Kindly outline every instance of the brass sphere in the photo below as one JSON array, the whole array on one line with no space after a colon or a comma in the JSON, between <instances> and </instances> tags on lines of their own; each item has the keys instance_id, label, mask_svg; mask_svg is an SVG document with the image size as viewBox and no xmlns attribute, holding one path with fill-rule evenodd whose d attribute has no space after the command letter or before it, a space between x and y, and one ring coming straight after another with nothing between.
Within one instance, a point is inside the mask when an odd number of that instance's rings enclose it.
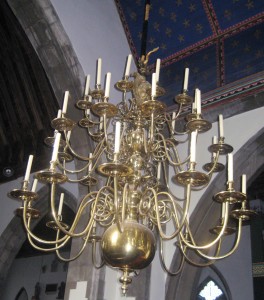
<instances>
[{"instance_id":1,"label":"brass sphere","mask_svg":"<svg viewBox=\"0 0 264 300\"><path fill-rule=\"evenodd\" d=\"M148 266L152 261L154 257L155 253L156 243L154 235L150 229L145 226L134 221L125 221L122 234L119 230L116 224L112 224L105 232L102 238L102 242L101 243L103 256L107 264L113 267L121 269L142 269Z\"/></svg>"}]
</instances>

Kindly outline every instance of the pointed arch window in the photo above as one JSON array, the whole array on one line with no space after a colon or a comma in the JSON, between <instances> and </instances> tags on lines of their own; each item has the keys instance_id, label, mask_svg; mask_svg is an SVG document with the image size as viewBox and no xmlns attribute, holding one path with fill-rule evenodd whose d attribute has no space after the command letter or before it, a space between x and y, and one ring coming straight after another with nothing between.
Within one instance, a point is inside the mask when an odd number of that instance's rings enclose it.
<instances>
[{"instance_id":1,"label":"pointed arch window","mask_svg":"<svg viewBox=\"0 0 264 300\"><path fill-rule=\"evenodd\" d=\"M203 283L200 288L197 295L197 300L228 300L224 292L217 284L212 278L208 277Z\"/></svg>"}]
</instances>

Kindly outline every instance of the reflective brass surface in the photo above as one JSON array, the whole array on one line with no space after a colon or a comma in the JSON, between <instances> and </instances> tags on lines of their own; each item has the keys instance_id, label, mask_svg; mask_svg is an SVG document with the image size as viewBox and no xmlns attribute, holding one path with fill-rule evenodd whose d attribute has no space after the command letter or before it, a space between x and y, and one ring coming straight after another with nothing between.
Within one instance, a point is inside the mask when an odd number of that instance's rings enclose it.
<instances>
[{"instance_id":1,"label":"reflective brass surface","mask_svg":"<svg viewBox=\"0 0 264 300\"><path fill-rule=\"evenodd\" d=\"M117 85L115 85L118 90L123 91L130 91L132 90L134 85L132 81L122 80L119 81L115 84Z\"/></svg>"},{"instance_id":2,"label":"reflective brass surface","mask_svg":"<svg viewBox=\"0 0 264 300\"><path fill-rule=\"evenodd\" d=\"M156 244L154 235L151 230L144 226L138 223L131 221L125 221L123 231L121 234L116 224L111 225L105 232L102 238L102 250L103 256L107 264L113 267L123 269L141 269L146 267L150 264L154 257Z\"/></svg>"},{"instance_id":3,"label":"reflective brass surface","mask_svg":"<svg viewBox=\"0 0 264 300\"><path fill-rule=\"evenodd\" d=\"M209 181L209 176L206 174L198 171L192 170L194 171L191 170L187 171L183 171L175 175L173 178L176 182L182 185L186 185L190 183L191 185L192 186L197 187L202 186L208 183Z\"/></svg>"},{"instance_id":4,"label":"reflective brass surface","mask_svg":"<svg viewBox=\"0 0 264 300\"><path fill-rule=\"evenodd\" d=\"M86 128L90 128L94 126L94 123L92 122L87 118L84 118L80 120L79 123L80 126Z\"/></svg>"},{"instance_id":5,"label":"reflective brass surface","mask_svg":"<svg viewBox=\"0 0 264 300\"><path fill-rule=\"evenodd\" d=\"M86 109L90 109L92 105L92 102L90 102L86 100L78 100L76 104L76 106L80 109L84 110Z\"/></svg>"},{"instance_id":6,"label":"reflective brass surface","mask_svg":"<svg viewBox=\"0 0 264 300\"><path fill-rule=\"evenodd\" d=\"M58 155L59 160L61 161L65 160L63 161L69 162L73 160L73 156L70 154L66 152L59 152Z\"/></svg>"},{"instance_id":7,"label":"reflective brass surface","mask_svg":"<svg viewBox=\"0 0 264 300\"><path fill-rule=\"evenodd\" d=\"M99 115L97 116L102 116L107 115L105 116L109 118L117 115L118 110L116 106L110 103L104 102L101 102L93 104L92 108L91 108L94 114Z\"/></svg>"},{"instance_id":8,"label":"reflective brass surface","mask_svg":"<svg viewBox=\"0 0 264 300\"><path fill-rule=\"evenodd\" d=\"M192 119L194 120L190 120L186 125L186 127L189 131L193 132L192 131L198 130L198 132L205 132L211 129L212 125L209 121L202 119Z\"/></svg>"},{"instance_id":9,"label":"reflective brass surface","mask_svg":"<svg viewBox=\"0 0 264 300\"><path fill-rule=\"evenodd\" d=\"M39 218L41 214L39 210L32 208L28 207L27 209L26 216L27 219L31 217L31 218L35 219ZM20 216L21 218L23 215L23 213L24 207L19 207L21 208L16 209L16 215Z\"/></svg>"},{"instance_id":10,"label":"reflective brass surface","mask_svg":"<svg viewBox=\"0 0 264 300\"><path fill-rule=\"evenodd\" d=\"M38 194L35 192L30 191L21 189L14 189L8 194L13 198L17 198L24 201L28 201L35 200L38 198Z\"/></svg>"},{"instance_id":11,"label":"reflective brass surface","mask_svg":"<svg viewBox=\"0 0 264 300\"><path fill-rule=\"evenodd\" d=\"M227 226L224 231L223 235L225 236L230 235L236 232L236 229L232 227L229 227ZM219 235L223 227L224 226L218 225L220 226L217 226L209 230L212 234Z\"/></svg>"},{"instance_id":12,"label":"reflective brass surface","mask_svg":"<svg viewBox=\"0 0 264 300\"><path fill-rule=\"evenodd\" d=\"M51 125L55 130L62 131L70 131L75 127L76 123L76 122L70 119L66 118L56 118L51 121Z\"/></svg>"},{"instance_id":13,"label":"reflective brass surface","mask_svg":"<svg viewBox=\"0 0 264 300\"><path fill-rule=\"evenodd\" d=\"M48 137L44 139L45 144L48 146L53 147L55 141L55 137ZM60 148L64 148L66 146L66 142L62 139L60 139L60 143L59 146Z\"/></svg>"},{"instance_id":14,"label":"reflective brass surface","mask_svg":"<svg viewBox=\"0 0 264 300\"><path fill-rule=\"evenodd\" d=\"M212 172L220 172L224 170L225 168L225 166L224 165L220 163L216 163L214 168ZM203 166L203 168L204 170L209 172L210 171L211 171L214 165L214 163L212 162L210 163L208 163Z\"/></svg>"},{"instance_id":15,"label":"reflective brass surface","mask_svg":"<svg viewBox=\"0 0 264 300\"><path fill-rule=\"evenodd\" d=\"M181 94L180 94L175 97L175 101L179 104L184 104L184 105L192 103L193 100L192 97L189 96L185 93Z\"/></svg>"},{"instance_id":16,"label":"reflective brass surface","mask_svg":"<svg viewBox=\"0 0 264 300\"><path fill-rule=\"evenodd\" d=\"M219 152L220 155L225 155L229 153L233 152L233 147L227 144L221 143L217 143L219 144L213 144L208 147L210 148L208 148L211 153L215 153Z\"/></svg>"},{"instance_id":17,"label":"reflective brass surface","mask_svg":"<svg viewBox=\"0 0 264 300\"><path fill-rule=\"evenodd\" d=\"M226 201L230 203L231 204L244 201L245 199L246 201L246 195L240 192L234 191L223 191L218 193L214 196L214 200L220 203L226 202Z\"/></svg>"},{"instance_id":18,"label":"reflective brass surface","mask_svg":"<svg viewBox=\"0 0 264 300\"><path fill-rule=\"evenodd\" d=\"M98 167L98 171L102 174L106 176L122 176L120 177L128 176L133 174L133 169L124 164L118 163L114 163L114 162L112 163L106 163L102 164Z\"/></svg>"},{"instance_id":19,"label":"reflective brass surface","mask_svg":"<svg viewBox=\"0 0 264 300\"><path fill-rule=\"evenodd\" d=\"M80 180L80 182L81 184L89 186L92 186L97 184L98 180L94 177L88 175L84 177Z\"/></svg>"},{"instance_id":20,"label":"reflective brass surface","mask_svg":"<svg viewBox=\"0 0 264 300\"><path fill-rule=\"evenodd\" d=\"M69 178L65 175L61 173L56 173L58 172L47 170L49 171L41 171L39 172L35 175L38 180L43 182L50 183L65 183L68 179Z\"/></svg>"},{"instance_id":21,"label":"reflective brass surface","mask_svg":"<svg viewBox=\"0 0 264 300\"><path fill-rule=\"evenodd\" d=\"M230 215L234 218L237 219L242 219L244 221L250 220L253 217L257 215L257 213L255 211L246 209L239 209L231 211Z\"/></svg>"},{"instance_id":22,"label":"reflective brass surface","mask_svg":"<svg viewBox=\"0 0 264 300\"><path fill-rule=\"evenodd\" d=\"M58 230L59 228L55 221L50 221L46 223L46 226L54 230ZM62 222L59 222L60 226L64 228L64 229L68 229L69 227L68 225Z\"/></svg>"},{"instance_id":23,"label":"reflective brass surface","mask_svg":"<svg viewBox=\"0 0 264 300\"><path fill-rule=\"evenodd\" d=\"M156 100L148 100L150 101L145 101L139 108L141 111L142 115L147 117L151 115L152 113L157 114L159 114L165 110L166 106L164 103Z\"/></svg>"}]
</instances>

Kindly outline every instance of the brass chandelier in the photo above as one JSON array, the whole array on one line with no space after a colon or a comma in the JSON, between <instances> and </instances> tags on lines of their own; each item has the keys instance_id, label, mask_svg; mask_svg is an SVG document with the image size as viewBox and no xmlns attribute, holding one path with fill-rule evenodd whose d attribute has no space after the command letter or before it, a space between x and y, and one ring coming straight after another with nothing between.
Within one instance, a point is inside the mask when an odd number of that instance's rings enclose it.
<instances>
[{"instance_id":1,"label":"brass chandelier","mask_svg":"<svg viewBox=\"0 0 264 300\"><path fill-rule=\"evenodd\" d=\"M164 89L159 86L160 60L158 60L151 84L146 80L148 57L150 53L141 59L137 73L130 74L131 55L128 56L124 76L115 86L122 94L122 101L116 105L109 103L109 95L111 74L107 72L104 90L101 85L101 58L97 63L96 85L94 89L90 89L90 76L87 76L84 98L76 103L77 108L83 110L84 117L78 122L78 126L85 128L95 146L86 157L77 153L72 147L70 140L71 133L77 124L67 117L67 107L69 92L65 92L63 107L51 124L54 129L54 136L48 138L44 141L53 148L49 169L36 173L32 188L29 179L33 156L30 156L22 187L11 191L10 196L23 200L23 206L16 211L23 216L23 221L30 244L37 249L47 252L55 251L61 260L70 261L79 257L88 243L92 243L93 261L96 269L106 264L123 272L120 279L124 295L137 271L147 267L152 261L158 247L163 268L171 275L179 274L185 261L198 266L207 266L215 261L230 256L237 248L241 237L242 221L249 219L253 212L246 208L246 176L242 175L242 192L234 190L232 146L225 143L222 114L219 118L219 138L214 137L212 145L208 147L212 157L211 161L203 167L205 171L196 171L196 146L199 135L211 129L211 123L203 118L201 112L201 92L196 88L194 100L188 94L188 85L189 69L185 69L183 92L174 98L179 107L172 113L167 111L165 104L157 99L165 93ZM192 192L207 187L212 177L213 173L223 171L225 167L218 160L220 155L228 155L228 168L227 189L214 195L214 200L221 204L219 225L209 231L216 234L209 243L199 245L195 240L189 226L189 210ZM37 180L51 185L50 204L53 219L46 225L57 232L55 240L46 240L35 235L31 230L32 220L40 216L40 212L33 207L38 197L36 190ZM87 186L87 193L81 200L72 224L66 224L63 220L63 194L56 200L56 186L67 181ZM163 242L173 239L181 254L181 261L178 270L172 272L166 267L163 254ZM220 254L222 237L234 233L235 229L228 226L229 215L238 220L236 240L232 249L228 253ZM60 251L73 238L81 239L82 245L79 251L74 257L64 258ZM184 131L180 133L176 126L183 107L193 103L192 110L186 117ZM83 166L77 170L70 170L68 164L74 159L83 162ZM178 145L189 143L187 154L183 158L178 151ZM203 263L193 261L189 255L191 249L204 259ZM179 198L172 190L172 185L176 188L185 188L184 198ZM238 202L241 207L230 212L229 207ZM98 176L104 177L104 184L98 187ZM101 255L101 262L95 261L99 247ZM81 230L77 227L82 219L85 224ZM82 174L76 179L71 179L71 174ZM165 233L165 227L173 228L169 234ZM214 255L209 255L207 251L214 248ZM175 174L169 179L168 169ZM179 135L187 138L179 140Z\"/></svg>"}]
</instances>

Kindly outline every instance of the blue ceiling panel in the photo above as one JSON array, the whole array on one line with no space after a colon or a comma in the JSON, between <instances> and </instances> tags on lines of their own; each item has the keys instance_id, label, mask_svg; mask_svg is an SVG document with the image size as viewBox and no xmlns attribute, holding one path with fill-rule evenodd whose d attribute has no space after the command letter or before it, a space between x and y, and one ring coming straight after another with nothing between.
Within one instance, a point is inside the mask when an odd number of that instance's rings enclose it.
<instances>
[{"instance_id":1,"label":"blue ceiling panel","mask_svg":"<svg viewBox=\"0 0 264 300\"><path fill-rule=\"evenodd\" d=\"M224 58L225 72L225 83L227 84L248 76L254 73L260 72L264 70L264 42L263 44L264 36L264 24L262 23L246 30L236 35L229 38L224 41L225 54Z\"/></svg>"}]
</instances>

